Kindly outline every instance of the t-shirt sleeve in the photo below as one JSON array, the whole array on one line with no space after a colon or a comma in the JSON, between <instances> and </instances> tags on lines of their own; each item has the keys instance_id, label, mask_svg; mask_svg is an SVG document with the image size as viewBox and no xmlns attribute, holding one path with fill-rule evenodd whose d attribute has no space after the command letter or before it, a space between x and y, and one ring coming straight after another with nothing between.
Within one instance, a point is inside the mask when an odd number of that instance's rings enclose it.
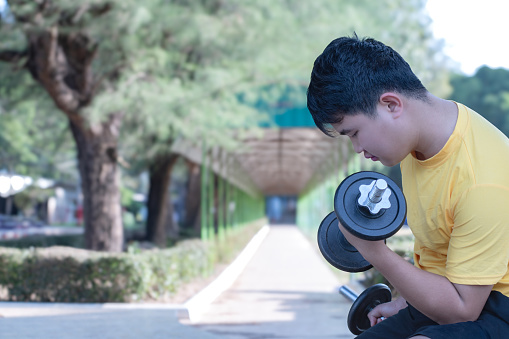
<instances>
[{"instance_id":1,"label":"t-shirt sleeve","mask_svg":"<svg viewBox=\"0 0 509 339\"><path fill-rule=\"evenodd\" d=\"M494 185L480 185L473 188L463 194L453 211L454 224L451 234L447 257L446 270L446 276L452 283L475 285L489 285L497 283L507 272L509 259L509 189Z\"/></svg>"}]
</instances>

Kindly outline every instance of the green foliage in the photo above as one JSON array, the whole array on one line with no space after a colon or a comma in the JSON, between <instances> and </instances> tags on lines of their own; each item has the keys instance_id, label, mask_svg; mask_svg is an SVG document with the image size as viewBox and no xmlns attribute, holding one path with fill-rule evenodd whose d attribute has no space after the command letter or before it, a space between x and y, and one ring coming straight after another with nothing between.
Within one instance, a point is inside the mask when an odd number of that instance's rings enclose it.
<instances>
[{"instance_id":1,"label":"green foliage","mask_svg":"<svg viewBox=\"0 0 509 339\"><path fill-rule=\"evenodd\" d=\"M256 91L243 93L245 101L255 105L261 110L270 112L274 116L300 108L306 109L305 96L309 74L314 60L330 41L342 35L351 35L355 30L359 37L369 36L385 42L401 53L429 90L439 96L447 96L451 91L447 69L450 65L450 61L443 53L443 42L434 38L430 27L431 21L425 9L425 0L410 0L358 1L326 1L292 3L290 14L293 18L284 21L285 30L274 36L283 37L284 41L278 40L278 46L268 45L274 41L274 37L268 38L265 47L276 50L278 55L275 60L282 62L282 68L287 69L282 73L277 73L281 81L268 82L266 86L258 87ZM276 8L273 13L280 15ZM267 21L271 26L273 21ZM284 59L277 59L283 55Z\"/></svg>"},{"instance_id":2,"label":"green foliage","mask_svg":"<svg viewBox=\"0 0 509 339\"><path fill-rule=\"evenodd\" d=\"M9 300L22 301L59 301L72 302L89 301L104 302L109 300L114 301L123 301L126 292L137 293L140 285L139 280L133 279L137 277L136 273L140 268L135 260L129 260L128 256L119 257L107 256L99 256L95 258L80 259L69 255L58 257L39 255L37 250L20 251L12 250L4 250L0 256L1 266L9 269L0 272L0 284L7 288L9 292Z\"/></svg>"},{"instance_id":3,"label":"green foliage","mask_svg":"<svg viewBox=\"0 0 509 339\"><path fill-rule=\"evenodd\" d=\"M509 136L509 70L501 68L495 69L483 66L472 76L458 74L451 78L451 82L453 89L450 99L457 101L471 108L483 116L498 128L505 134Z\"/></svg>"},{"instance_id":4,"label":"green foliage","mask_svg":"<svg viewBox=\"0 0 509 339\"><path fill-rule=\"evenodd\" d=\"M67 123L60 115L49 98L27 73L18 72L10 65L0 63L0 71L2 78L0 85L0 124L2 128L0 132L0 169L25 175L49 177L56 179L76 179L75 158L75 153Z\"/></svg>"},{"instance_id":5,"label":"green foliage","mask_svg":"<svg viewBox=\"0 0 509 339\"><path fill-rule=\"evenodd\" d=\"M248 103L264 101L273 102L291 93L296 105L303 105L303 93L313 60L333 38L356 31L361 36L373 36L390 44L405 56L430 89L438 94L446 92L446 72L442 72L444 61L440 43L432 38L423 0L348 1L344 0L295 1L243 0L174 1L152 0L141 2L132 0L88 1L78 4L72 0L48 1L43 8L35 2L11 0L11 11L20 22L3 22L0 32L4 38L0 43L0 49L22 49L26 44L25 32L56 26L61 33L85 34L90 49L98 49L92 64L97 90L91 103L81 114L93 123L105 119L110 112L125 112L121 149L129 163L141 163L141 169L156 156L169 151L173 142L178 139L195 140L200 146L203 139L210 146L218 145L231 149L239 147L232 136L232 130L253 128L267 119L263 111ZM46 119L48 115L39 109L38 120ZM39 154L23 152L24 158Z\"/></svg>"},{"instance_id":6,"label":"green foliage","mask_svg":"<svg viewBox=\"0 0 509 339\"><path fill-rule=\"evenodd\" d=\"M26 189L14 195L14 201L17 207L18 208L23 211L23 214L28 216L34 214L32 210L38 203L42 203L46 201L55 194L54 189L42 189L36 186L31 186Z\"/></svg>"},{"instance_id":7,"label":"green foliage","mask_svg":"<svg viewBox=\"0 0 509 339\"><path fill-rule=\"evenodd\" d=\"M174 296L183 285L193 279L210 275L217 264L230 262L260 228L261 224L256 222L228 233L222 241L203 242L198 240L189 240L181 242L172 248L143 251L133 243L125 254L109 254L66 247L34 248L24 249L0 248L0 286L8 290L8 300L13 301L89 302L118 302L152 300L166 300Z\"/></svg>"}]
</instances>

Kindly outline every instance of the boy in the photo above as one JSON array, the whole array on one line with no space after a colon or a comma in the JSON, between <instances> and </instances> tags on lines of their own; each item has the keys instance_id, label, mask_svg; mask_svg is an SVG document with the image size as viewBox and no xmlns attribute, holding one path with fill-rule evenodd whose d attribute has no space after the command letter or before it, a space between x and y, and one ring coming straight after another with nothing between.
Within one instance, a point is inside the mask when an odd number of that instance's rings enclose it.
<instances>
[{"instance_id":1,"label":"boy","mask_svg":"<svg viewBox=\"0 0 509 339\"><path fill-rule=\"evenodd\" d=\"M478 114L461 104L439 98L429 93L400 55L391 48L373 39L360 39L355 35L333 40L315 61L307 94L308 107L318 128L331 137L336 133L350 137L355 152L390 167L400 163L404 191L408 207L408 223L415 236L414 255L415 265L410 264L392 251L381 241L366 241L353 236L340 225L340 229L348 240L398 291L401 297L389 303L379 305L368 314L372 327L357 338L508 338L509 334L509 139Z\"/></svg>"}]
</instances>

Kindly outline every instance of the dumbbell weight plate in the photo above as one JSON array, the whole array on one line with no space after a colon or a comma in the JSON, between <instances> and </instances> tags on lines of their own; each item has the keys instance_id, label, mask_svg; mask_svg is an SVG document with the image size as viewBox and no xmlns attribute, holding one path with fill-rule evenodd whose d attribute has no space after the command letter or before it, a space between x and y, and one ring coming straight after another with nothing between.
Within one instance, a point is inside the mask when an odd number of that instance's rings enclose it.
<instances>
[{"instance_id":1,"label":"dumbbell weight plate","mask_svg":"<svg viewBox=\"0 0 509 339\"><path fill-rule=\"evenodd\" d=\"M347 320L348 328L353 334L358 335L370 328L370 322L367 315L370 311L378 305L392 300L392 295L389 287L383 284L376 284L363 291L357 298L352 305L349 312Z\"/></svg>"},{"instance_id":2,"label":"dumbbell weight plate","mask_svg":"<svg viewBox=\"0 0 509 339\"><path fill-rule=\"evenodd\" d=\"M350 232L356 236L363 239L372 241L385 239L395 234L402 226L406 218L406 201L402 192L392 179L378 172L366 171L362 171L353 174L344 179L338 187L335 194L334 201L334 209L339 222ZM387 209L383 209L378 213L373 215L366 209L358 204L358 199L360 195L359 187L362 185L370 185L373 181L379 179L383 179L387 182L388 188L392 191L389 200L391 207Z\"/></svg>"},{"instance_id":3,"label":"dumbbell weight plate","mask_svg":"<svg viewBox=\"0 0 509 339\"><path fill-rule=\"evenodd\" d=\"M369 269L373 266L361 256L362 255L348 242L339 229L338 220L334 212L331 212L324 218L319 227L317 237L319 249L326 260L333 266L341 270L349 272L362 272Z\"/></svg>"}]
</instances>

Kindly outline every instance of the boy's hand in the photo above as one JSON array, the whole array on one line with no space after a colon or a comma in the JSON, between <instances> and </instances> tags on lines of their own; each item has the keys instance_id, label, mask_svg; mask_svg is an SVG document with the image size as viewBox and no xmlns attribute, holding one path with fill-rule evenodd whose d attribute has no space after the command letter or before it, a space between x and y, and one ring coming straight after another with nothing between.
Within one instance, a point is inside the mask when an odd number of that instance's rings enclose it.
<instances>
[{"instance_id":1,"label":"boy's hand","mask_svg":"<svg viewBox=\"0 0 509 339\"><path fill-rule=\"evenodd\" d=\"M367 314L370 321L370 325L373 326L379 323L385 319L397 313L402 309L408 306L404 298L399 298L390 302L381 304L377 306L371 311Z\"/></svg>"},{"instance_id":2,"label":"boy's hand","mask_svg":"<svg viewBox=\"0 0 509 339\"><path fill-rule=\"evenodd\" d=\"M369 252L376 251L377 246L385 246L384 240L376 241L365 240L357 237L344 228L342 224L338 220L338 223L340 230L343 234L349 243L357 249L364 257L369 263L369 259L365 255Z\"/></svg>"}]
</instances>

